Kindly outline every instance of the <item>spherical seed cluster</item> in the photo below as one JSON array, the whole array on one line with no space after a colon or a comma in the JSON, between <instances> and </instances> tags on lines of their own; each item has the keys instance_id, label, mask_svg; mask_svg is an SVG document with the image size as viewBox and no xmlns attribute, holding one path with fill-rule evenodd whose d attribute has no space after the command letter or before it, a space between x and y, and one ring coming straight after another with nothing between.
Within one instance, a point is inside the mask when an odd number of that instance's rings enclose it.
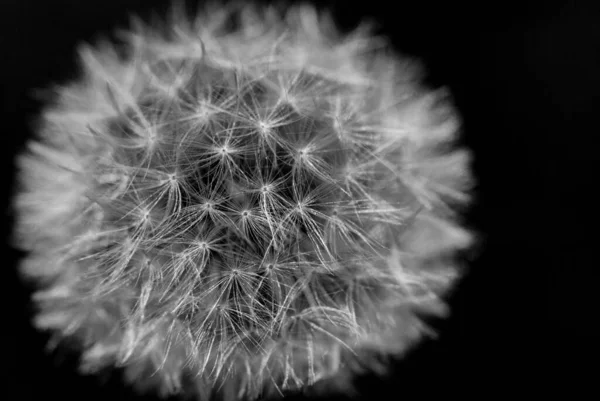
<instances>
[{"instance_id":1,"label":"spherical seed cluster","mask_svg":"<svg viewBox=\"0 0 600 401\"><path fill-rule=\"evenodd\" d=\"M444 94L421 88L415 66L386 50L385 42L362 27L345 36L337 33L329 17L307 5L281 9L233 5L208 8L192 20L177 8L163 28L138 23L124 35L123 49L106 43L81 49L84 75L76 82L57 89L56 101L44 110L38 138L19 159L21 188L14 204L19 217L15 238L18 247L31 251L21 270L45 286L34 295L40 309L35 324L61 338L77 339L82 349L82 370L93 371L111 365L123 366L128 378L137 385L168 393L183 390L203 399L217 388L229 399L258 397L263 392L296 389L373 362L370 356L400 353L425 330L415 311L442 311L440 296L458 274L452 255L471 243L471 234L459 225L453 206L469 201L468 151L451 147L457 132L457 117Z\"/></svg>"}]
</instances>

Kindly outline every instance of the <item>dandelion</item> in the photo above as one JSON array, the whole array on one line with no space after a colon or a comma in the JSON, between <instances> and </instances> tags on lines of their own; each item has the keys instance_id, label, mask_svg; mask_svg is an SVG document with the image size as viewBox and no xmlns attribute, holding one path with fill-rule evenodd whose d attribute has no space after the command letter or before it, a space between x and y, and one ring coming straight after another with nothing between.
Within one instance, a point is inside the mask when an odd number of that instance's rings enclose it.
<instances>
[{"instance_id":1,"label":"dandelion","mask_svg":"<svg viewBox=\"0 0 600 401\"><path fill-rule=\"evenodd\" d=\"M460 275L455 251L471 246L473 235L460 225L458 210L470 200L469 152L455 145L460 121L446 94L422 86L415 63L394 54L384 38L374 36L368 23L344 35L336 29L329 14L306 4L282 8L232 3L208 6L192 18L177 6L162 26L135 21L123 35L123 49L107 43L80 47L82 74L78 80L55 89L55 99L42 110L38 134L18 160L20 188L13 203L18 216L14 239L17 246L29 252L21 267L23 275L38 282L36 326L80 345L82 370L90 373L109 366L123 367L127 379L137 386L164 394L183 392L202 400L219 391L228 401L301 389L321 381L359 372L361 366L375 368L377 356L399 355L428 332L417 311L444 312L443 295Z\"/></svg>"}]
</instances>

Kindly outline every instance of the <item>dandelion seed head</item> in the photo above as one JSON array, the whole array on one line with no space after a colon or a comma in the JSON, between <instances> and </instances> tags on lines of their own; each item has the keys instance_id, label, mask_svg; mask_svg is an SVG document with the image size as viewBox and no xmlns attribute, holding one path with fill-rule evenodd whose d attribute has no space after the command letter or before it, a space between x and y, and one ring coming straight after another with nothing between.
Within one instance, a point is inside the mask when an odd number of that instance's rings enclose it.
<instances>
[{"instance_id":1,"label":"dandelion seed head","mask_svg":"<svg viewBox=\"0 0 600 401\"><path fill-rule=\"evenodd\" d=\"M461 225L459 210L471 200L470 152L455 144L461 122L446 92L425 89L410 61L393 54L384 38L374 36L367 23L344 35L328 13L306 4L282 8L235 3L212 4L191 17L176 5L163 25L133 19L131 29L120 33L127 44L122 52L108 42L80 48L82 76L57 90L55 99L43 109L38 135L19 158L21 188L13 203L19 217L13 242L28 253L21 272L40 281L40 290L33 296L39 308L35 324L60 339L74 339L81 345L81 371L91 373L108 366L123 367L126 379L141 389L167 394L183 392L202 400L220 392L227 400L252 399L358 374L362 368L379 369L378 356L399 355L429 332L418 313L443 313L443 296L460 275L455 252L470 247L474 235Z\"/></svg>"}]
</instances>

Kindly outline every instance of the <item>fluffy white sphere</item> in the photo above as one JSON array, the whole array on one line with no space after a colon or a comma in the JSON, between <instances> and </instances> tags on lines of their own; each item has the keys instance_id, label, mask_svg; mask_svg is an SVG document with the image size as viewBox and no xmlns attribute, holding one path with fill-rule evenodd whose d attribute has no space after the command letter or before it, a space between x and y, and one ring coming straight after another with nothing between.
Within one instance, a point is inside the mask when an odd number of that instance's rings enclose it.
<instances>
[{"instance_id":1,"label":"fluffy white sphere","mask_svg":"<svg viewBox=\"0 0 600 401\"><path fill-rule=\"evenodd\" d=\"M125 35L126 46L120 49L109 43L80 47L83 73L79 79L56 90L56 98L44 108L38 136L19 159L21 188L14 202L18 215L15 243L30 253L22 266L22 273L39 281L37 326L62 338L76 339L82 350L82 369L90 372L110 365L124 366L128 379L140 387L167 393L183 391L204 399L217 389L230 400L303 387L327 378L350 377L362 365L373 367L378 355L398 355L427 331L415 311L444 312L441 297L459 275L453 255L472 243L472 234L460 225L456 207L470 200L469 152L454 145L461 124L445 93L429 91L419 82L418 67L395 54L382 37L374 37L366 24L348 34L340 34L329 15L305 4L284 9L236 4L206 7L193 19L177 6L162 26L136 21Z\"/></svg>"}]
</instances>

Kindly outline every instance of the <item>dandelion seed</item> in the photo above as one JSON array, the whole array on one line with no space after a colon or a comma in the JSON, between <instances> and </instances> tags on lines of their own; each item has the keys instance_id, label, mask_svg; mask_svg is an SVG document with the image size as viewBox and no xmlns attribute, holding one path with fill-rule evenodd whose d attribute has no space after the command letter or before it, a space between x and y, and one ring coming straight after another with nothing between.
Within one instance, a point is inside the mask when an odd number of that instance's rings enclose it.
<instances>
[{"instance_id":1,"label":"dandelion seed","mask_svg":"<svg viewBox=\"0 0 600 401\"><path fill-rule=\"evenodd\" d=\"M192 18L175 6L165 29L135 20L129 32L120 32L127 45L122 55L106 44L81 49L84 72L79 80L57 90L57 100L42 113L39 136L19 158L21 189L13 202L18 218L13 243L30 253L23 263L22 273L39 280L37 327L54 332L59 339L76 339L82 351L82 371L90 373L108 366L123 366L128 382L159 394L186 393L201 401L219 391L226 401L257 398L341 377L350 378L363 366L379 370L378 356L399 354L429 332L417 315L423 310L441 314L444 293L460 275L453 255L473 242L473 234L461 226L457 207L470 201L469 151L452 144L458 135L458 118L445 93L424 90L417 81L416 69L386 50L385 39L373 37L367 24L346 35L337 32L329 14L306 5L280 8L239 3L221 6L214 3Z\"/></svg>"}]
</instances>

